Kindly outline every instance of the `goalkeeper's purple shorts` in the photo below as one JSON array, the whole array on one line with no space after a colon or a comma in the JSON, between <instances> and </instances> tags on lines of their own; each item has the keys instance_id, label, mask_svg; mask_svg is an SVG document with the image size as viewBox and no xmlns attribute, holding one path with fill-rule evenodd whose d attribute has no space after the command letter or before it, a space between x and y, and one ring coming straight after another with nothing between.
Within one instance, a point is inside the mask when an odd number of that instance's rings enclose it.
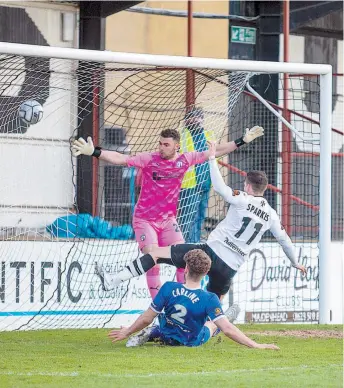
<instances>
[{"instance_id":1,"label":"goalkeeper's purple shorts","mask_svg":"<svg viewBox=\"0 0 344 388\"><path fill-rule=\"evenodd\" d=\"M154 244L163 247L169 246L178 243L182 243L184 240L182 233L175 218L173 217L168 218L165 220L154 222L155 221L145 220L140 218L134 217L133 220L133 227L135 232L136 240L139 245L140 251L146 246Z\"/></svg>"}]
</instances>

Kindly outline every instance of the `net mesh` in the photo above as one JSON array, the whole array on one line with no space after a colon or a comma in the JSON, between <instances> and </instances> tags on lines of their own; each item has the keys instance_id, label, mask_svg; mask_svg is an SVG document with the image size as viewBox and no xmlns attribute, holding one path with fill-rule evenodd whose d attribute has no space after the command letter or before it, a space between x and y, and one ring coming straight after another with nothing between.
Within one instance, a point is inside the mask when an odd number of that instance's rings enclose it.
<instances>
[{"instance_id":1,"label":"net mesh","mask_svg":"<svg viewBox=\"0 0 344 388\"><path fill-rule=\"evenodd\" d=\"M132 67L114 64L0 55L0 137L1 183L0 251L1 259L0 300L1 330L118 326L128 323L149 305L150 297L144 277L125 283L111 292L104 292L94 272L95 261L106 265L106 271L115 272L140 255L131 224L133 211L140 191L139 172L133 168L109 165L90 157L73 158L70 151L70 141L79 136L90 136L104 148L130 154L156 150L159 132L167 128L179 129L182 139L186 132L184 118L192 106L186 104L189 87L187 70L182 68ZM218 141L234 140L242 135L244 128L259 124L265 127L266 134L263 138L219 160L223 178L233 188L243 188L244 172L253 169L265 170L272 184L266 196L271 205L288 221L287 228L295 242L301 259L311 268L306 278L296 278L283 252L268 233L237 275L226 303L239 303L242 309L239 321L279 320L316 321L318 305L318 278L319 156L319 142L301 142L292 135L292 154L289 177L289 204L282 203L283 179L286 161L283 155L282 127L275 116L244 89L248 81L278 108L284 102L281 76L204 69L194 71L194 104L204 111L204 128ZM209 187L207 169L198 169L196 184L184 190L179 202L178 219L186 241L205 240L217 223L225 217L227 204ZM299 76L292 79L288 96L292 123L302 135L319 136L319 83L317 78ZM18 108L22 102L34 99L44 106L44 119L32 127L18 119ZM161 274L162 281L174 279L175 268L162 265ZM337 224L338 237L343 232Z\"/></svg>"}]
</instances>

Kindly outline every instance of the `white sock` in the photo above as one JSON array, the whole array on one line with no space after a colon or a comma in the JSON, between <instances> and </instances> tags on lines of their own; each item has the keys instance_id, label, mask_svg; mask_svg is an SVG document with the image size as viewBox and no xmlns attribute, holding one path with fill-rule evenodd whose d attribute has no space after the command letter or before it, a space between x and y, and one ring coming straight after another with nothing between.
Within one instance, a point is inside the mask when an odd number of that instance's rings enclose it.
<instances>
[{"instance_id":1,"label":"white sock","mask_svg":"<svg viewBox=\"0 0 344 388\"><path fill-rule=\"evenodd\" d=\"M154 267L155 262L150 254L146 254L140 258L136 259L116 274L104 273L104 280L106 288L109 290L114 288L123 282L135 277L139 276L145 273L150 269Z\"/></svg>"}]
</instances>

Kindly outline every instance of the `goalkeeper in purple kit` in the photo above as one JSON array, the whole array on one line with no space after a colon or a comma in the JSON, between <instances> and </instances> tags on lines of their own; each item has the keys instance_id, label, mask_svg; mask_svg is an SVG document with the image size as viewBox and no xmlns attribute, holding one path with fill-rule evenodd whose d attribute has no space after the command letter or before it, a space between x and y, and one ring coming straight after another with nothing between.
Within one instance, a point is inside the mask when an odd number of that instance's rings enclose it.
<instances>
[{"instance_id":1,"label":"goalkeeper in purple kit","mask_svg":"<svg viewBox=\"0 0 344 388\"><path fill-rule=\"evenodd\" d=\"M84 155L96 157L103 161L116 165L124 165L141 169L142 173L142 181L141 192L133 216L133 224L136 240L142 253L147 254L158 248L183 243L184 239L176 218L178 200L183 179L190 167L206 162L209 157L209 151L179 153L180 143L180 136L178 131L174 129L166 129L161 132L159 142L159 152L141 153L131 156L95 147L90 137L85 141L82 137L74 141L72 148L74 156ZM264 134L264 128L256 126L247 131L244 136L234 141L224 143L218 146L216 157L231 153L239 147L249 143ZM136 269L138 275L147 273L147 283L153 300L161 286L158 268L153 265L148 271L139 264ZM177 281L184 282L183 268L179 268L177 272Z\"/></svg>"}]
</instances>

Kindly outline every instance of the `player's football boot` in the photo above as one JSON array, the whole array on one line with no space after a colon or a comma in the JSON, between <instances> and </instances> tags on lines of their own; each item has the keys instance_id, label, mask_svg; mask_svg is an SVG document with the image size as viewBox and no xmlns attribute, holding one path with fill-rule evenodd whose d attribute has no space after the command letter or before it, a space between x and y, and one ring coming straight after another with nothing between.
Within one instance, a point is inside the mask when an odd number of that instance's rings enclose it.
<instances>
[{"instance_id":1,"label":"player's football boot","mask_svg":"<svg viewBox=\"0 0 344 388\"><path fill-rule=\"evenodd\" d=\"M235 321L239 314L241 310L239 306L235 304L235 305L230 306L224 313L227 318L228 318L229 322L233 323ZM218 327L213 334L212 337L216 337L221 331Z\"/></svg>"},{"instance_id":2,"label":"player's football boot","mask_svg":"<svg viewBox=\"0 0 344 388\"><path fill-rule=\"evenodd\" d=\"M130 336L126 344L126 347L135 347L140 346L144 344L149 341L150 337L151 334L156 327L157 326L149 326L142 330L137 334Z\"/></svg>"},{"instance_id":3,"label":"player's football boot","mask_svg":"<svg viewBox=\"0 0 344 388\"><path fill-rule=\"evenodd\" d=\"M229 321L229 322L233 323L237 318L241 310L239 306L236 304L234 304L228 308L225 312L224 314L225 314Z\"/></svg>"},{"instance_id":4,"label":"player's football boot","mask_svg":"<svg viewBox=\"0 0 344 388\"><path fill-rule=\"evenodd\" d=\"M95 263L95 273L99 278L101 282L102 286L102 288L104 291L108 291L114 289L114 288L117 284L113 281L113 277L108 273L104 270L104 267L96 262Z\"/></svg>"}]
</instances>

